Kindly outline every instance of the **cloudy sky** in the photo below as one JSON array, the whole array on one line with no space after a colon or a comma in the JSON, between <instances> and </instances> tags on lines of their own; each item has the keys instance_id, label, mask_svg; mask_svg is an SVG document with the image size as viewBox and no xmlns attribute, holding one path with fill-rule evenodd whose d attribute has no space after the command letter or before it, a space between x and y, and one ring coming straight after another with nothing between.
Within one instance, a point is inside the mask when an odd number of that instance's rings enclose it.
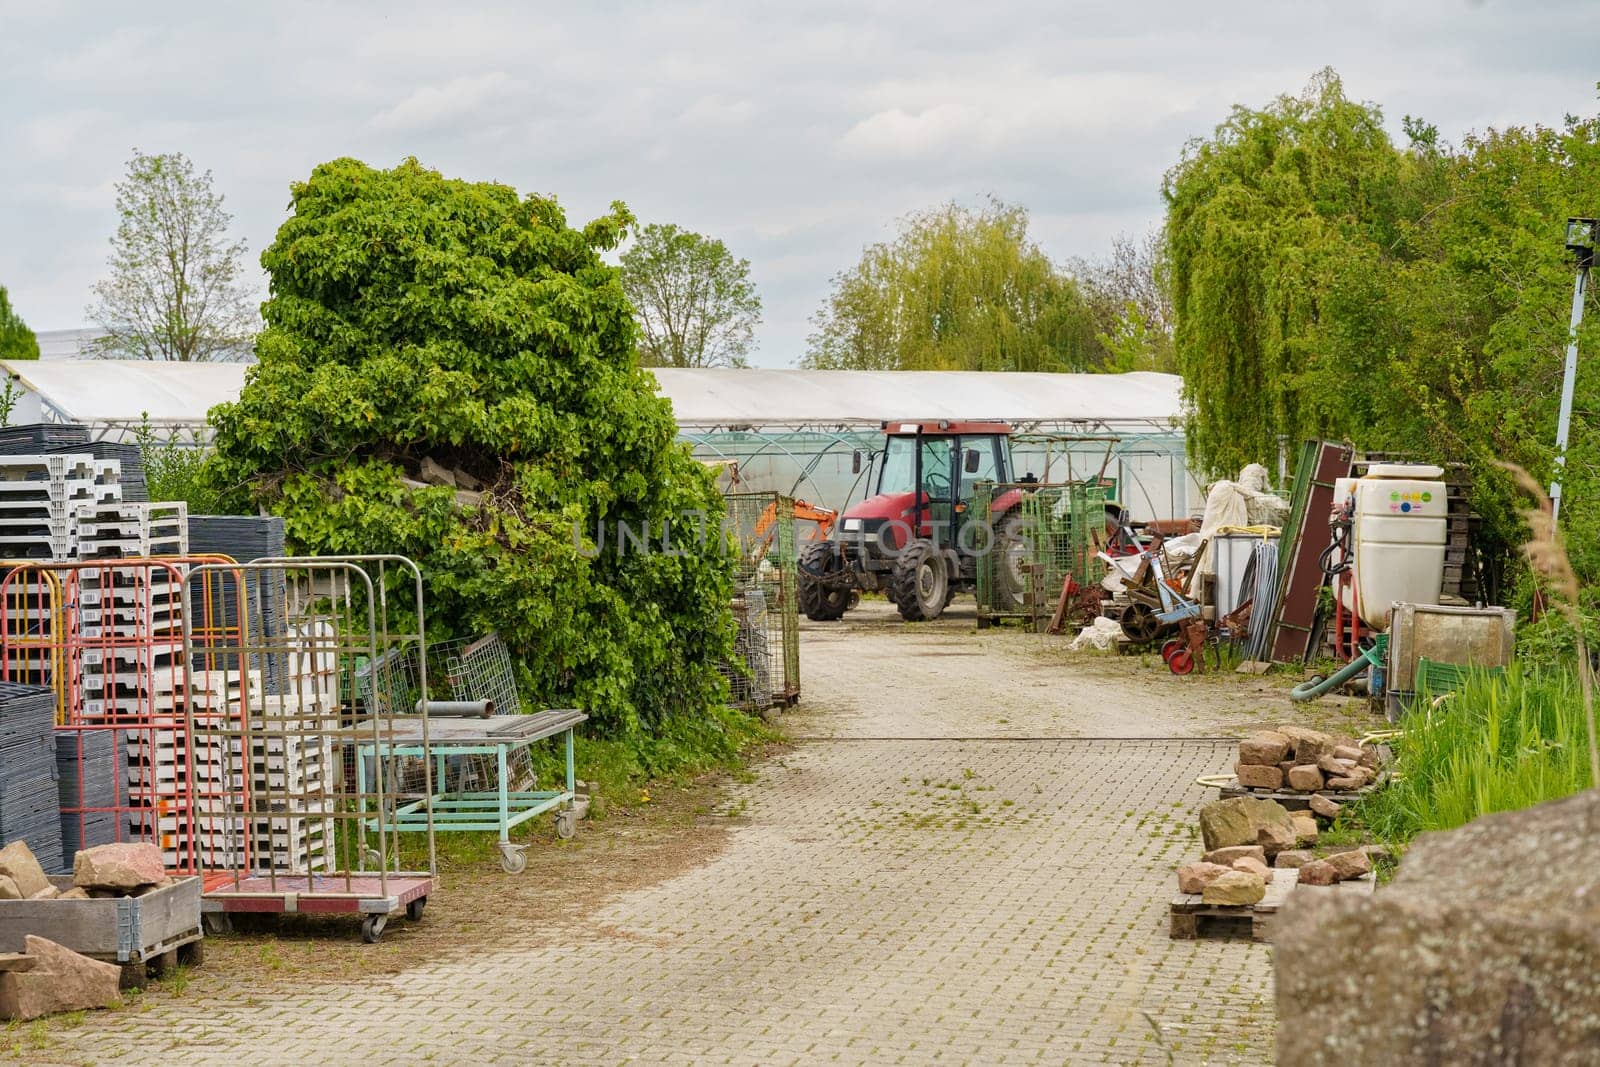
<instances>
[{"instance_id":1,"label":"cloudy sky","mask_svg":"<svg viewBox=\"0 0 1600 1067\"><path fill-rule=\"evenodd\" d=\"M834 2L407 4L79 4L0 0L0 283L35 330L84 326L89 286L101 275L114 222L113 188L132 149L183 152L213 173L254 259L283 219L288 185L321 161L344 154L387 166L410 154L445 173L556 194L577 222L621 198L645 221L668 221L720 237L750 263L767 307L756 362L781 367L795 361L830 278L909 210L991 194L1029 207L1037 237L1055 257L1097 256L1117 232L1142 233L1160 218L1159 181L1188 138L1208 133L1234 103L1261 104L1331 64L1352 96L1380 103L1393 130L1408 112L1435 122L1446 137L1511 122L1558 124L1566 113L1594 114L1600 66L1600 4L1593 0L1343 0L1337 3L1141 0L1119 3Z\"/></svg>"}]
</instances>

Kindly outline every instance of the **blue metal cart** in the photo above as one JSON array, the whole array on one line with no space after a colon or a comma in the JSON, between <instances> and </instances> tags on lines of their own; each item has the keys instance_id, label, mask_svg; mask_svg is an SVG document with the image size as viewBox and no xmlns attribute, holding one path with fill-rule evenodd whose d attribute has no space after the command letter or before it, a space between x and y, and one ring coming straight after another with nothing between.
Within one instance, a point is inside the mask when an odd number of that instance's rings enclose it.
<instances>
[{"instance_id":1,"label":"blue metal cart","mask_svg":"<svg viewBox=\"0 0 1600 1067\"><path fill-rule=\"evenodd\" d=\"M555 830L560 838L571 838L576 832L574 731L588 717L577 709L554 709L531 715L502 715L470 719L429 717L428 724L429 742L424 746L420 719L396 718L389 736L379 741L364 740L354 744L358 781L366 782L370 763L382 758L388 768L397 757L428 758L436 761L432 780L441 787L449 781L447 774L451 757L494 756L497 773L494 790L439 792L432 797L432 824L435 832L464 831L499 831L502 869L517 874L526 868L525 848L509 840L510 829L544 813L555 811ZM565 735L565 789L520 791L509 789L508 763L516 750L558 735ZM383 818L369 818L369 829L383 828L392 832L422 832L428 829L427 798L419 798L397 806Z\"/></svg>"}]
</instances>

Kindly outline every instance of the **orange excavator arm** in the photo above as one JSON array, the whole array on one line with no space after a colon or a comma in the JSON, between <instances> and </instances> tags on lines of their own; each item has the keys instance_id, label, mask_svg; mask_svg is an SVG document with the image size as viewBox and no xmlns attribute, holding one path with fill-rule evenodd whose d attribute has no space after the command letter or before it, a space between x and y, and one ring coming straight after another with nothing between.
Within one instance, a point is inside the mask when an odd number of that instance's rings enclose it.
<instances>
[{"instance_id":1,"label":"orange excavator arm","mask_svg":"<svg viewBox=\"0 0 1600 1067\"><path fill-rule=\"evenodd\" d=\"M808 539L820 541L828 539L838 519L838 511L819 505L814 505L802 500L794 500L794 519L813 522L815 527ZM766 506L756 522L753 531L756 543L752 556L759 559L769 550L775 535L775 526L777 519L777 501Z\"/></svg>"}]
</instances>

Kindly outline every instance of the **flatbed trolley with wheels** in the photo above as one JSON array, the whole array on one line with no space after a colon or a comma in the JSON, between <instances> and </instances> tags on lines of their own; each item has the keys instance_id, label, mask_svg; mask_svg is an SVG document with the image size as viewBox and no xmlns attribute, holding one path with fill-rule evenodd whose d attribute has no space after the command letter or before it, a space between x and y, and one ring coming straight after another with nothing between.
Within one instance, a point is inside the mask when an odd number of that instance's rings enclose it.
<instances>
[{"instance_id":1,"label":"flatbed trolley with wheels","mask_svg":"<svg viewBox=\"0 0 1600 1067\"><path fill-rule=\"evenodd\" d=\"M574 736L576 727L588 717L578 709L553 709L530 715L498 715L473 719L428 717L429 738L424 740L422 718L397 718L388 734L377 741L366 735L350 738L356 755L358 780L363 781L376 766L385 766L397 758L427 758L433 765L432 782L446 784L451 757L491 756L497 773L493 789L437 791L431 797L431 822L435 832L496 831L499 836L500 863L505 872L516 874L525 869L527 860L522 847L510 842L510 829L552 811L557 835L566 840L576 833ZM511 790L508 769L513 753L560 734L565 740L565 788L546 790ZM428 829L428 806L424 797L397 805L385 819L369 818L367 828L377 834L419 832Z\"/></svg>"}]
</instances>

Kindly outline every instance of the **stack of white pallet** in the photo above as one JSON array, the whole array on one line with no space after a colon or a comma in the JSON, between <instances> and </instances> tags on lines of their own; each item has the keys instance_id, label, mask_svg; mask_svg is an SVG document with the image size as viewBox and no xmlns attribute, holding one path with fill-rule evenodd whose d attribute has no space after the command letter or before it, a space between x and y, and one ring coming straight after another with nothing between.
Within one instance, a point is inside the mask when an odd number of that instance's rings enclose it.
<instances>
[{"instance_id":1,"label":"stack of white pallet","mask_svg":"<svg viewBox=\"0 0 1600 1067\"><path fill-rule=\"evenodd\" d=\"M334 808L338 767L331 734L335 718L327 704L318 698L277 697L266 696L252 716L250 767L252 826L252 866L257 870L305 872L329 870L333 835L329 824Z\"/></svg>"},{"instance_id":2,"label":"stack of white pallet","mask_svg":"<svg viewBox=\"0 0 1600 1067\"><path fill-rule=\"evenodd\" d=\"M330 869L333 846L331 822L341 769L332 736L338 728L338 675L333 626L314 620L288 627L277 672L285 692L252 699L250 712L252 812L260 813L253 823L253 864L258 870L319 871Z\"/></svg>"},{"instance_id":3,"label":"stack of white pallet","mask_svg":"<svg viewBox=\"0 0 1600 1067\"><path fill-rule=\"evenodd\" d=\"M242 681L236 671L181 670L164 666L148 673L142 680L149 688L149 717L118 716L128 727L130 804L136 808L133 828L137 836L159 842L171 866L232 870L243 866L247 825L243 815L247 778L238 713ZM194 731L190 735L186 716L192 716Z\"/></svg>"},{"instance_id":4,"label":"stack of white pallet","mask_svg":"<svg viewBox=\"0 0 1600 1067\"><path fill-rule=\"evenodd\" d=\"M188 510L185 502L106 501L76 507L71 531L77 559L176 556L188 554Z\"/></svg>"},{"instance_id":5,"label":"stack of white pallet","mask_svg":"<svg viewBox=\"0 0 1600 1067\"><path fill-rule=\"evenodd\" d=\"M0 559L48 562L71 559L73 552L73 517L77 508L120 499L120 467L116 460L98 460L90 453L0 455ZM52 632L59 605L56 584L24 571L7 582L4 607L10 619L26 618L29 633L38 635L39 640L14 642L8 650L4 667L5 676L9 681L50 686L60 666L58 636Z\"/></svg>"},{"instance_id":6,"label":"stack of white pallet","mask_svg":"<svg viewBox=\"0 0 1600 1067\"><path fill-rule=\"evenodd\" d=\"M0 559L65 560L73 556L73 521L78 507L121 501L120 464L117 460L101 460L88 453L72 453L14 456L0 456Z\"/></svg>"}]
</instances>

